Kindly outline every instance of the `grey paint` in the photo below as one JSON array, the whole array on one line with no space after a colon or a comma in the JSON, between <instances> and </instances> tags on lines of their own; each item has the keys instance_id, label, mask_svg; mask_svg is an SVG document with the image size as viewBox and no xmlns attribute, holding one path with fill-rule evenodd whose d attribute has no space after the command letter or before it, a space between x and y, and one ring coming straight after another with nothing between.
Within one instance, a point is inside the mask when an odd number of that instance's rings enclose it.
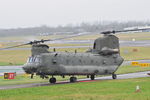
<instances>
[{"instance_id":1,"label":"grey paint","mask_svg":"<svg viewBox=\"0 0 150 100\"><path fill-rule=\"evenodd\" d=\"M104 35L104 37L99 38L94 41L95 47L90 51L86 53L74 53L62 52L64 53L56 52L48 52L48 48L47 45L43 45L39 44L33 45L32 50L32 56L35 60L37 58L41 59L37 62L34 61L26 63L23 68L28 73L36 73L40 75L100 75L111 74L115 72L122 63L123 62L123 58L120 55L118 50L117 52L114 50L118 49L119 51L119 40L116 36L112 35Z\"/></svg>"}]
</instances>

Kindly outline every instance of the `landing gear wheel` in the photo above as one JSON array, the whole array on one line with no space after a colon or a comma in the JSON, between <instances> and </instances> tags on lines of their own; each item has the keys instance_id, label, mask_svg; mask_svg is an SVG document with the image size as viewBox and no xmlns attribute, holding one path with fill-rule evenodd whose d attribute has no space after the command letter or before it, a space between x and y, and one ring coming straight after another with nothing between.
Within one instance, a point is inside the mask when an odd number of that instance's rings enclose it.
<instances>
[{"instance_id":1,"label":"landing gear wheel","mask_svg":"<svg viewBox=\"0 0 150 100\"><path fill-rule=\"evenodd\" d=\"M87 75L87 78L89 78L89 75Z\"/></svg>"},{"instance_id":2,"label":"landing gear wheel","mask_svg":"<svg viewBox=\"0 0 150 100\"><path fill-rule=\"evenodd\" d=\"M112 74L112 78L115 79L117 79L117 75L116 74Z\"/></svg>"},{"instance_id":3,"label":"landing gear wheel","mask_svg":"<svg viewBox=\"0 0 150 100\"><path fill-rule=\"evenodd\" d=\"M72 83L77 81L77 78L75 77L70 77L70 82Z\"/></svg>"},{"instance_id":4,"label":"landing gear wheel","mask_svg":"<svg viewBox=\"0 0 150 100\"><path fill-rule=\"evenodd\" d=\"M91 75L90 79L91 77L91 80L94 80L95 79L95 75Z\"/></svg>"},{"instance_id":5,"label":"landing gear wheel","mask_svg":"<svg viewBox=\"0 0 150 100\"><path fill-rule=\"evenodd\" d=\"M53 78L50 78L49 82L52 83L56 83L56 78L52 77Z\"/></svg>"}]
</instances>

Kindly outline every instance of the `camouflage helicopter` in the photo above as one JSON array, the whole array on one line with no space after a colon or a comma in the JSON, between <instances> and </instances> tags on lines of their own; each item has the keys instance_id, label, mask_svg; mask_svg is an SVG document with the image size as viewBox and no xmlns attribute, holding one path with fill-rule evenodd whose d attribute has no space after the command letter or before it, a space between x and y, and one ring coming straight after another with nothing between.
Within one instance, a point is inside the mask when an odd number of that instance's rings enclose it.
<instances>
[{"instance_id":1,"label":"camouflage helicopter","mask_svg":"<svg viewBox=\"0 0 150 100\"><path fill-rule=\"evenodd\" d=\"M52 52L49 51L49 46L45 44L40 44L47 41L51 41L64 39L74 37L74 36L60 38L52 40L53 39L42 40L44 39L37 41L31 41L31 42L15 46L5 48L1 48L0 50L12 48L21 46L26 45L32 45L31 53L31 57L28 58L27 62L23 66L24 71L29 74L31 74L31 78L32 78L34 73L36 73L36 75L40 75L43 78L48 78L48 75L52 76L49 80L50 83L56 83L56 79L54 76L60 75L64 78L67 75L71 76L70 78L70 82L76 82L77 80L78 79L74 76L77 75L85 75L92 80L94 80L96 75L107 75L111 74L113 79L117 79L117 75L115 73L116 69L117 70L124 60L120 55L119 42L119 38L112 34L118 33L121 32L135 31L144 30L146 29L135 29L137 30L133 30L113 31L109 31L101 32L102 35L103 33L103 37L101 37L97 38L94 42L93 49L88 50L84 53L80 53L74 52L75 53L63 52L56 52L55 50ZM84 34L79 34L82 35Z\"/></svg>"}]
</instances>

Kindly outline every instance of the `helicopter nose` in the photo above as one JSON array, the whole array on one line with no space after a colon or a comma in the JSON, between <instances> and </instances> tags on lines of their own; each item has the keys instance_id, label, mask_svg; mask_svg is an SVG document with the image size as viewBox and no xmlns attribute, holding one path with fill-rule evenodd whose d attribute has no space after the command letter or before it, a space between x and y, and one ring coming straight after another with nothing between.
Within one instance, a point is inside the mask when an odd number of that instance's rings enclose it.
<instances>
[{"instance_id":1,"label":"helicopter nose","mask_svg":"<svg viewBox=\"0 0 150 100\"><path fill-rule=\"evenodd\" d=\"M23 66L23 70L28 74L36 73L38 68L38 65L32 64L26 64Z\"/></svg>"}]
</instances>

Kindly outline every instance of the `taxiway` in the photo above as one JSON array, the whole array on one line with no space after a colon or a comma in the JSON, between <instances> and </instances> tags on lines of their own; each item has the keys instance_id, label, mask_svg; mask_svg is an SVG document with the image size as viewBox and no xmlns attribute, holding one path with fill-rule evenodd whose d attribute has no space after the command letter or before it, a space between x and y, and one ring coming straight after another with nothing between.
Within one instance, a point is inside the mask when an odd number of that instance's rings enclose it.
<instances>
[{"instance_id":1,"label":"taxiway","mask_svg":"<svg viewBox=\"0 0 150 100\"><path fill-rule=\"evenodd\" d=\"M27 84L15 85L1 86L0 85L0 90L8 89L23 88L34 87L45 86L49 86L63 84L73 84L68 81L59 81L55 84L51 84L47 82L43 83L45 82L41 83L35 83ZM150 77L150 75L147 74L150 73L150 71L144 71L146 72L141 72L133 73L123 74L117 75L117 79L124 79L135 78L146 77ZM90 80L89 78L83 79L78 79L77 83L78 82L90 82L102 80L110 80L113 78L110 76L104 76L102 77L98 77L94 79L96 80Z\"/></svg>"}]
</instances>

